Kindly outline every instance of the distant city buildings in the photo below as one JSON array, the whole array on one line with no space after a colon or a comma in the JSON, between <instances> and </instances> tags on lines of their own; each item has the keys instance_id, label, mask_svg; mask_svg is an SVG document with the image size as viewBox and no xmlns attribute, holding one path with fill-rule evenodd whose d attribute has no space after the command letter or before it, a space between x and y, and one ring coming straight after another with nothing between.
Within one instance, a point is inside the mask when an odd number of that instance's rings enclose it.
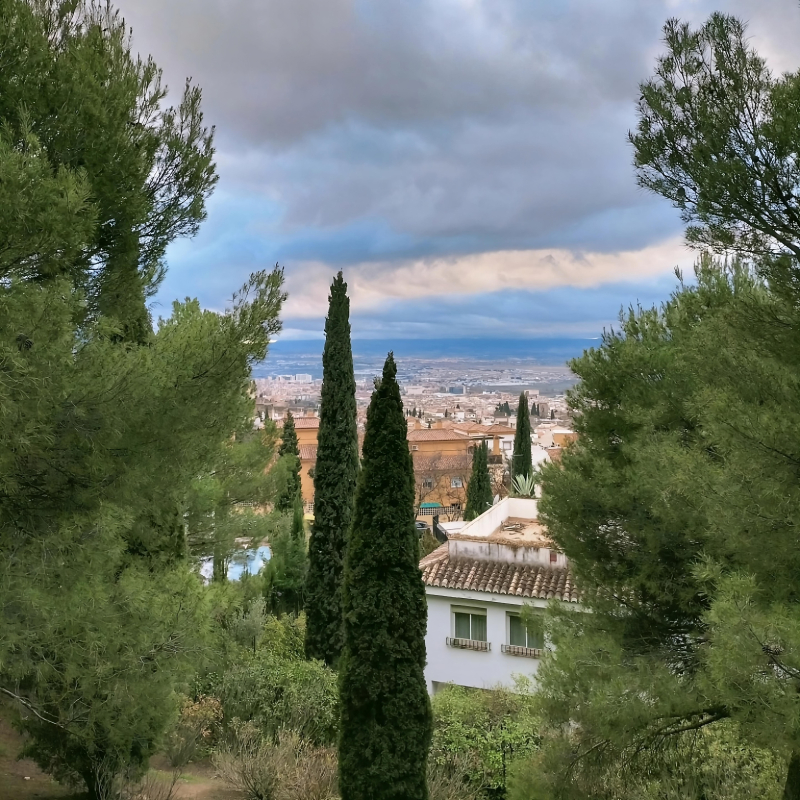
<instances>
[{"instance_id":1,"label":"distant city buildings","mask_svg":"<svg viewBox=\"0 0 800 800\"><path fill-rule=\"evenodd\" d=\"M408 420L408 440L414 463L418 516L429 521L432 516L440 516L443 521L460 519L466 500L466 488L471 472L473 448L485 440L489 446L489 466L494 495L500 499L507 494L519 396L523 390L528 397L532 418L532 454L534 464L560 458L561 449L575 438L566 399L560 391L548 392L546 386L567 387L574 379L567 368L530 366L497 367L483 363L452 361L402 363L401 390ZM280 426L288 410L294 415L300 449L302 494L308 510L313 506L313 471L315 466L321 381L310 372L287 373L254 381L255 408L259 426L271 421ZM372 376L357 370L356 396L359 430L363 432L366 410L374 387Z\"/></svg>"}]
</instances>

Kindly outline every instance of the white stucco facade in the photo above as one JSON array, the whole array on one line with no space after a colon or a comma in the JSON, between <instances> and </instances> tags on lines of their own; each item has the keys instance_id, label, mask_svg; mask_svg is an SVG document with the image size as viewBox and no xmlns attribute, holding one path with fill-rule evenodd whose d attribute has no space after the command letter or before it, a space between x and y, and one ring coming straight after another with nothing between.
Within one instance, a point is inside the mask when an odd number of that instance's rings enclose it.
<instances>
[{"instance_id":1,"label":"white stucco facade","mask_svg":"<svg viewBox=\"0 0 800 800\"><path fill-rule=\"evenodd\" d=\"M433 695L439 685L448 683L477 688L492 688L499 685L512 686L516 675L535 676L540 659L512 655L502 652L502 644L508 644L508 613L521 613L523 602L521 598L493 595L482 592L450 590L427 586L428 624L426 638L427 663L425 673L428 690ZM485 609L487 618L487 640L490 647L489 651L477 651L452 647L447 644L447 638L456 635L453 626L453 607ZM527 599L524 603L537 607L545 608L547 601Z\"/></svg>"},{"instance_id":2,"label":"white stucco facade","mask_svg":"<svg viewBox=\"0 0 800 800\"><path fill-rule=\"evenodd\" d=\"M426 683L430 693L435 694L441 686L449 683L473 688L513 687L517 676L535 679L545 644L541 630L521 634L519 617L525 608L542 611L552 602L569 602L576 605L579 597L572 581L566 556L555 549L538 520L536 499L505 498L456 532L451 533L448 542L421 561L428 605ZM515 626L513 643L511 627L512 618ZM456 613L462 630L457 631Z\"/></svg>"}]
</instances>

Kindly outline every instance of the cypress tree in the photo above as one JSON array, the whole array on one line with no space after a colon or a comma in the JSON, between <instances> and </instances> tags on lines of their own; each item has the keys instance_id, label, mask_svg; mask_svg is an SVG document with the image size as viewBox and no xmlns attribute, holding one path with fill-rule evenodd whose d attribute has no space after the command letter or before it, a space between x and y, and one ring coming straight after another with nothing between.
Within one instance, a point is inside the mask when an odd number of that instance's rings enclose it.
<instances>
[{"instance_id":1,"label":"cypress tree","mask_svg":"<svg viewBox=\"0 0 800 800\"><path fill-rule=\"evenodd\" d=\"M516 430L514 440L512 463L511 471L513 479L521 475L528 476L532 474L531 433L528 399L524 392L521 392L518 405Z\"/></svg>"},{"instance_id":2,"label":"cypress tree","mask_svg":"<svg viewBox=\"0 0 800 800\"><path fill-rule=\"evenodd\" d=\"M278 452L280 458L292 459L286 483L276 500L275 506L278 511L293 511L296 497L301 494L301 483L300 474L301 464L299 456L299 446L293 417L291 412L287 411L282 433L282 440Z\"/></svg>"},{"instance_id":3,"label":"cypress tree","mask_svg":"<svg viewBox=\"0 0 800 800\"><path fill-rule=\"evenodd\" d=\"M464 515L465 521L469 521L477 517L492 505L492 495L488 465L488 443L483 441L475 450L473 454L472 471L466 494L467 499Z\"/></svg>"},{"instance_id":4,"label":"cypress tree","mask_svg":"<svg viewBox=\"0 0 800 800\"><path fill-rule=\"evenodd\" d=\"M347 286L340 271L331 285L328 316L325 327L326 339L323 355L323 383L321 393L320 422L314 480L315 493L314 512L315 516L309 546L309 568L306 592L306 633L305 648L307 657L320 659L332 666L340 657L343 639L341 593L347 533L351 525L358 468L358 447L354 371L351 345Z\"/></svg>"},{"instance_id":5,"label":"cypress tree","mask_svg":"<svg viewBox=\"0 0 800 800\"><path fill-rule=\"evenodd\" d=\"M299 492L295 496L292 512L292 517L291 534L293 538L305 542L304 514L302 498Z\"/></svg>"},{"instance_id":6,"label":"cypress tree","mask_svg":"<svg viewBox=\"0 0 800 800\"><path fill-rule=\"evenodd\" d=\"M280 457L289 453L299 456L299 448L297 434L293 416L290 411L287 411L282 432L282 438L278 453Z\"/></svg>"},{"instance_id":7,"label":"cypress tree","mask_svg":"<svg viewBox=\"0 0 800 800\"><path fill-rule=\"evenodd\" d=\"M362 470L358 480L354 516L345 561L343 602L344 612L344 647L340 669L341 729L339 747L340 789L342 800L427 800L426 765L432 730L431 711L424 678L426 617L427 613L425 593L418 564L418 544L414 521L414 479L394 359L390 352L371 400L367 415Z\"/></svg>"}]
</instances>

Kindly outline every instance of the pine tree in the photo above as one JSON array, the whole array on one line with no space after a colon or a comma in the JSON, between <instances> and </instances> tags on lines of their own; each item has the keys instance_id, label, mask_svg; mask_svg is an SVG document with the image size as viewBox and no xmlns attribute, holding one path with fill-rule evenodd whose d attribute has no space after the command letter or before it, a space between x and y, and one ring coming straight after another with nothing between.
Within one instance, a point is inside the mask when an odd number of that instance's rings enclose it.
<instances>
[{"instance_id":1,"label":"pine tree","mask_svg":"<svg viewBox=\"0 0 800 800\"><path fill-rule=\"evenodd\" d=\"M358 448L354 373L351 344L347 287L340 272L332 283L325 329L326 341L323 353L323 383L321 395L320 423L314 480L315 494L314 508L315 514L309 546L309 568L306 595L306 653L309 658L320 658L331 666L340 658L343 638L341 595L346 539L352 519L358 465Z\"/></svg>"},{"instance_id":2,"label":"pine tree","mask_svg":"<svg viewBox=\"0 0 800 800\"><path fill-rule=\"evenodd\" d=\"M275 508L280 511L293 511L295 499L301 492L299 446L293 416L288 410L283 427L281 444L278 451L279 457L288 462L286 481L275 501Z\"/></svg>"},{"instance_id":3,"label":"pine tree","mask_svg":"<svg viewBox=\"0 0 800 800\"><path fill-rule=\"evenodd\" d=\"M464 516L465 521L469 521L477 517L492 505L492 496L490 480L488 469L488 442L482 442L475 450L473 454L472 471L466 494L467 498Z\"/></svg>"},{"instance_id":4,"label":"pine tree","mask_svg":"<svg viewBox=\"0 0 800 800\"><path fill-rule=\"evenodd\" d=\"M418 539L414 524L414 479L394 359L390 352L368 408L362 472L359 476L353 524L346 554L343 601L345 636L340 675L341 727L339 750L340 788L342 800L427 800L426 766L432 726L430 705L423 672L425 663L426 598L418 563Z\"/></svg>"},{"instance_id":5,"label":"pine tree","mask_svg":"<svg viewBox=\"0 0 800 800\"><path fill-rule=\"evenodd\" d=\"M519 399L511 469L512 479L518 476L529 476L532 472L531 434L528 399L523 391Z\"/></svg>"}]
</instances>

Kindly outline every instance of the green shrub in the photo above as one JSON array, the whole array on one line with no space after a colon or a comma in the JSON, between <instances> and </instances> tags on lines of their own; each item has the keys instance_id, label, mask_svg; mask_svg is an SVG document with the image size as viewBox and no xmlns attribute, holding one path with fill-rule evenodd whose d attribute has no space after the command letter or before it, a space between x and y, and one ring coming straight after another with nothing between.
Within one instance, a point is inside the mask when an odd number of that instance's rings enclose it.
<instances>
[{"instance_id":1,"label":"green shrub","mask_svg":"<svg viewBox=\"0 0 800 800\"><path fill-rule=\"evenodd\" d=\"M430 759L438 765L447 765L457 762L464 771L469 786L491 797L505 797L509 769L513 761L529 754L538 747L538 721L534 714L532 698L527 682L520 681L513 691L503 688L487 690L448 686L433 698L434 731Z\"/></svg>"},{"instance_id":2,"label":"green shrub","mask_svg":"<svg viewBox=\"0 0 800 800\"><path fill-rule=\"evenodd\" d=\"M262 648L253 656L232 667L222 675L213 691L222 701L225 722L229 723L234 719L253 722L264 737L275 737L280 730L292 730L315 744L326 745L335 742L338 725L338 698L336 673L319 662L286 658Z\"/></svg>"}]
</instances>

